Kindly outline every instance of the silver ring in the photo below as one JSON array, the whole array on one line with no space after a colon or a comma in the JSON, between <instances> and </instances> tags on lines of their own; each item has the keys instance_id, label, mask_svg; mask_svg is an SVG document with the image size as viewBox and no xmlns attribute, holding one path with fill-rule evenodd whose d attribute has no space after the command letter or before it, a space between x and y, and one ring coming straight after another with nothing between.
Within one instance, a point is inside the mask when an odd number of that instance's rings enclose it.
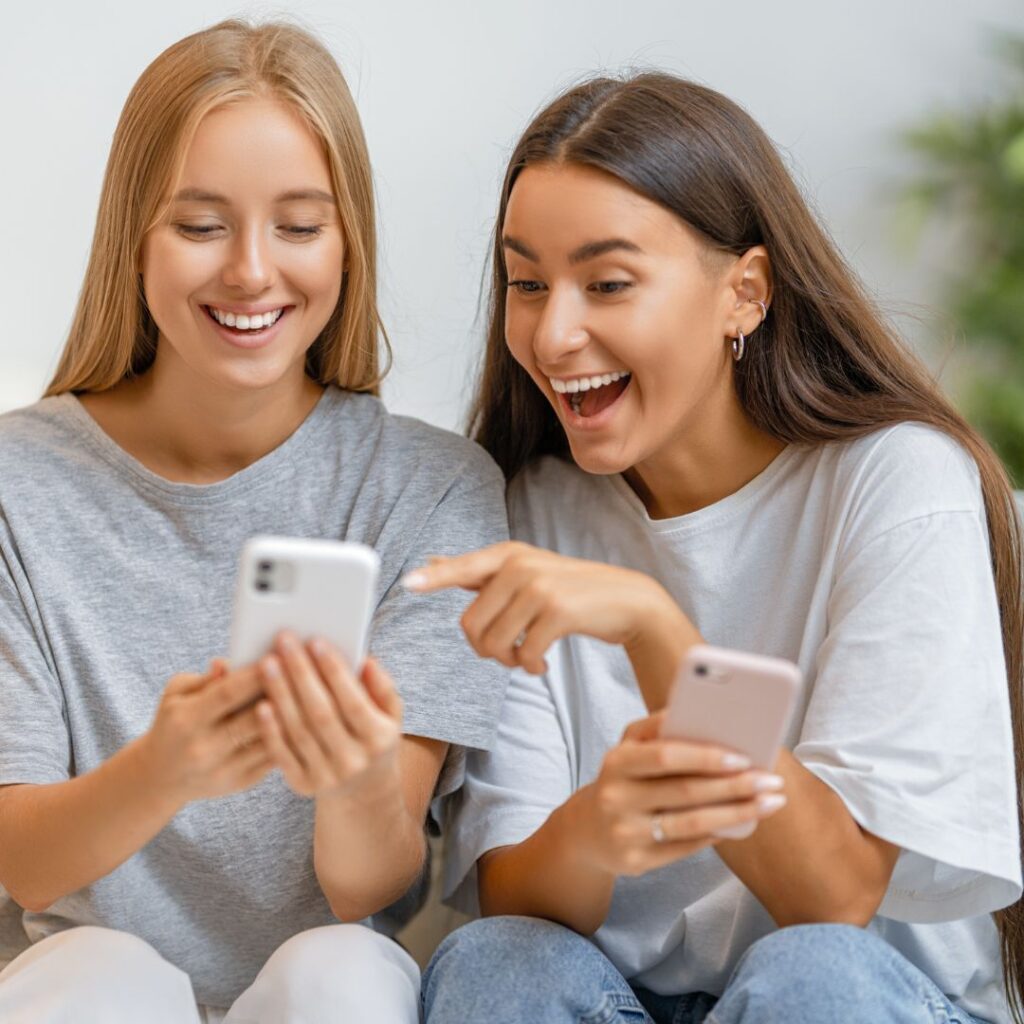
<instances>
[{"instance_id":1,"label":"silver ring","mask_svg":"<svg viewBox=\"0 0 1024 1024\"><path fill-rule=\"evenodd\" d=\"M765 303L761 300L756 300L750 300L760 306L762 311L762 316L761 323L763 324L767 316L768 309Z\"/></svg>"},{"instance_id":2,"label":"silver ring","mask_svg":"<svg viewBox=\"0 0 1024 1024\"><path fill-rule=\"evenodd\" d=\"M662 843L667 840L667 836L664 830L662 822L662 815L656 814L651 817L650 827L652 838L657 843Z\"/></svg>"}]
</instances>

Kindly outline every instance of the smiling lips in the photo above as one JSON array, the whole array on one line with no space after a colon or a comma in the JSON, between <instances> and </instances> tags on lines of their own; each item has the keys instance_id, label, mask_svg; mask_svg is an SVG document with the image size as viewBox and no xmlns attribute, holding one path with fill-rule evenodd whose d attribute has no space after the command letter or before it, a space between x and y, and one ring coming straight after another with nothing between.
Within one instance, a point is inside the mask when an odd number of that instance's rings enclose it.
<instances>
[{"instance_id":1,"label":"smiling lips","mask_svg":"<svg viewBox=\"0 0 1024 1024\"><path fill-rule=\"evenodd\" d=\"M225 311L213 306L203 306L209 315L221 325L241 331L256 331L274 325L283 313L285 306L255 314L238 314L229 311Z\"/></svg>"}]
</instances>

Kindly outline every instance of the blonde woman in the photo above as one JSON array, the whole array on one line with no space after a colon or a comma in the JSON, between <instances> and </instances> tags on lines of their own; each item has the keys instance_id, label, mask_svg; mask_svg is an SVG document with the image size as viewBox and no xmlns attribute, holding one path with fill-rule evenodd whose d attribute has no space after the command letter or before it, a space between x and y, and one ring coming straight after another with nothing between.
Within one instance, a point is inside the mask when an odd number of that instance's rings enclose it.
<instances>
[{"instance_id":1,"label":"blonde woman","mask_svg":"<svg viewBox=\"0 0 1024 1024\"><path fill-rule=\"evenodd\" d=\"M179 41L147 67L128 99L114 138L89 265L71 334L45 399L0 418L0 880L8 894L1 927L0 1018L8 1024L220 1021L417 1020L419 978L415 963L389 936L414 904L425 860L424 823L431 798L458 787L462 747L488 745L503 690L504 672L476 659L457 630L462 599L437 606L415 600L394 582L432 551L461 552L506 536L501 473L476 445L416 422L388 415L374 395L379 381L372 185L357 110L337 66L319 42L293 27L231 21ZM383 561L371 646L376 657L357 680L330 646L282 635L273 654L250 666L223 663L236 559L243 540L256 533L346 538L374 545Z\"/></svg>"}]
</instances>

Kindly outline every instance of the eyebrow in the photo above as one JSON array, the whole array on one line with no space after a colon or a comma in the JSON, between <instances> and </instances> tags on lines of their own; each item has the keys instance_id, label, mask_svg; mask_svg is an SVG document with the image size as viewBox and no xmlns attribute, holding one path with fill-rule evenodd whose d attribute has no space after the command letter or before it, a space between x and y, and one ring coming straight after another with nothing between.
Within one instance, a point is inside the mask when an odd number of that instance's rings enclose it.
<instances>
[{"instance_id":1,"label":"eyebrow","mask_svg":"<svg viewBox=\"0 0 1024 1024\"><path fill-rule=\"evenodd\" d=\"M641 255L644 251L634 243L622 238L610 238L584 244L569 254L569 263L574 264L582 263L614 251L622 251ZM520 240L506 235L503 239L503 246L533 262L539 262L537 254Z\"/></svg>"},{"instance_id":2,"label":"eyebrow","mask_svg":"<svg viewBox=\"0 0 1024 1024\"><path fill-rule=\"evenodd\" d=\"M318 188L305 188L284 192L275 197L274 203L307 200L335 204L335 197L330 193ZM186 188L175 194L174 201L179 202L189 201L204 202L225 205L229 204L228 198L219 194L196 188Z\"/></svg>"}]
</instances>

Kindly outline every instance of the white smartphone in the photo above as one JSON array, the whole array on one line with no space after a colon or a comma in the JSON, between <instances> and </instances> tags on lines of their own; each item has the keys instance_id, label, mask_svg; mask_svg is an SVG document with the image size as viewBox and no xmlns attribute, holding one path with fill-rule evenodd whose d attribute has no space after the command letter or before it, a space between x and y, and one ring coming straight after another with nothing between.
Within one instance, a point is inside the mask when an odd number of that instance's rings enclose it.
<instances>
[{"instance_id":1,"label":"white smartphone","mask_svg":"<svg viewBox=\"0 0 1024 1024\"><path fill-rule=\"evenodd\" d=\"M374 550L362 544L328 540L261 536L250 539L243 547L236 588L229 649L231 664L238 667L251 663L269 652L279 631L293 630L303 641L317 635L337 646L350 666L358 672L366 657L369 630L374 607L379 558Z\"/></svg>"},{"instance_id":2,"label":"white smartphone","mask_svg":"<svg viewBox=\"0 0 1024 1024\"><path fill-rule=\"evenodd\" d=\"M692 647L684 659L670 696L662 726L662 736L716 744L747 755L755 768L772 771L779 754L802 682L801 672L795 664L783 659L752 654L706 645ZM730 829L729 838L744 838L754 832L756 821Z\"/></svg>"}]
</instances>

